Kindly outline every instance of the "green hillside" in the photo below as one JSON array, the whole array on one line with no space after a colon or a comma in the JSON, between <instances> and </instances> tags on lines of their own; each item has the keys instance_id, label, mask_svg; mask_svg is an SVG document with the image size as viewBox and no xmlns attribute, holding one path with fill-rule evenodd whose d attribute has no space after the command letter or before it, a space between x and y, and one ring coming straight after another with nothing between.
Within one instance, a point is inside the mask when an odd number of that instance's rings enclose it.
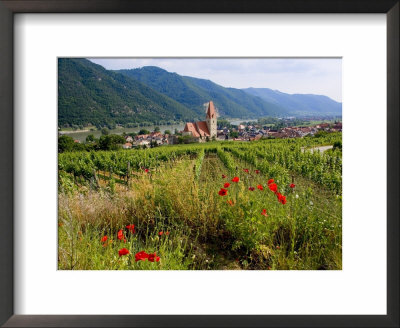
<instances>
[{"instance_id":1,"label":"green hillside","mask_svg":"<svg viewBox=\"0 0 400 328\"><path fill-rule=\"evenodd\" d=\"M279 116L286 115L287 111L282 107L276 104L265 101L258 97L253 96L239 89L227 88L221 86L209 80L201 79L179 75L175 73L171 73L158 67L148 66L138 69L122 70L116 71L139 81L157 91L173 99L191 109L200 115L204 115L204 109L203 104L212 99L218 110L220 116L226 117L247 118L253 118L263 116Z\"/></svg>"},{"instance_id":2,"label":"green hillside","mask_svg":"<svg viewBox=\"0 0 400 328\"><path fill-rule=\"evenodd\" d=\"M139 123L155 123L179 120L190 120L200 118L196 112L139 82L129 78L124 75L110 71L85 59L67 59L59 58L58 63L58 118L59 126L80 125L111 126L116 124Z\"/></svg>"}]
</instances>

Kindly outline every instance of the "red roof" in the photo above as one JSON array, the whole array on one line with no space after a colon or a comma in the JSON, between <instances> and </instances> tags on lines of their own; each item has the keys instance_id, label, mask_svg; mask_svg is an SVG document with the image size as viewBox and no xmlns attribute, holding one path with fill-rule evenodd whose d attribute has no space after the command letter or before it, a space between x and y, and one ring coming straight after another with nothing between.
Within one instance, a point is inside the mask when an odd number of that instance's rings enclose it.
<instances>
[{"instance_id":1,"label":"red roof","mask_svg":"<svg viewBox=\"0 0 400 328\"><path fill-rule=\"evenodd\" d=\"M200 136L196 129L195 125L192 123L186 123L185 127L183 131L186 132L191 132L193 136L194 137L198 137Z\"/></svg>"},{"instance_id":2,"label":"red roof","mask_svg":"<svg viewBox=\"0 0 400 328\"><path fill-rule=\"evenodd\" d=\"M207 114L206 118L216 118L216 114L213 102L211 101L210 100L207 112Z\"/></svg>"},{"instance_id":3,"label":"red roof","mask_svg":"<svg viewBox=\"0 0 400 328\"><path fill-rule=\"evenodd\" d=\"M201 136L210 136L210 135L206 121L198 121L200 122L195 122L197 129L197 130Z\"/></svg>"}]
</instances>

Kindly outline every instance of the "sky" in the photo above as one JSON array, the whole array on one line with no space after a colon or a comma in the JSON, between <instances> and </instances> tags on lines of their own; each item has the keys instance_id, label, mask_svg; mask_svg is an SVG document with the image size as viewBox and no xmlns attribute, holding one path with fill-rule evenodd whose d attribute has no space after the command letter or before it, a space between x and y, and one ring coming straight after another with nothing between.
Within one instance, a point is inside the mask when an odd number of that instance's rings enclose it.
<instances>
[{"instance_id":1,"label":"sky","mask_svg":"<svg viewBox=\"0 0 400 328\"><path fill-rule=\"evenodd\" d=\"M342 60L338 58L216 58L88 58L93 62L111 70L139 68L145 66L157 66L171 72L181 75L207 79L225 87L240 88L268 88L291 94L296 93L325 95L337 101L342 102Z\"/></svg>"}]
</instances>

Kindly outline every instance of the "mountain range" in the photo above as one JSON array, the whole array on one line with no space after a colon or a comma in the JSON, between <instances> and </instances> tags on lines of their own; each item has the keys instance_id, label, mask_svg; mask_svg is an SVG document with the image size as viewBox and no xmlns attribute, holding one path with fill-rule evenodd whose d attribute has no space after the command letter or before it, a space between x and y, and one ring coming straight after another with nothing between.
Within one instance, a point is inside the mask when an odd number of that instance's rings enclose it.
<instances>
[{"instance_id":1,"label":"mountain range","mask_svg":"<svg viewBox=\"0 0 400 328\"><path fill-rule=\"evenodd\" d=\"M292 95L269 89L261 88L236 89L223 87L209 80L179 75L154 66L125 70L111 71L86 59L78 58L58 58L58 112L59 126L83 125L110 126L117 124L126 125L130 123L137 124L159 124L168 122L200 120L204 119L205 112L204 105L212 99L220 117L245 119L269 116L281 117L288 116L317 115L321 116L332 115L341 115L341 104L325 96L297 94Z\"/></svg>"}]
</instances>

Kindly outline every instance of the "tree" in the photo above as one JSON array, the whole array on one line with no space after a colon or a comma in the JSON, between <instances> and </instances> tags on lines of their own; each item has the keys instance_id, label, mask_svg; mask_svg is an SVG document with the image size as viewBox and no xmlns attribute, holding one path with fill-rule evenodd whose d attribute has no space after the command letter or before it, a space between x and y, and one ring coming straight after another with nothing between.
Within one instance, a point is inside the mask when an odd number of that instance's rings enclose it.
<instances>
[{"instance_id":1,"label":"tree","mask_svg":"<svg viewBox=\"0 0 400 328\"><path fill-rule=\"evenodd\" d=\"M125 143L125 139L120 135L110 134L112 135L109 135L101 136L99 140L99 148L102 150L114 150L118 148L118 145Z\"/></svg>"},{"instance_id":2,"label":"tree","mask_svg":"<svg viewBox=\"0 0 400 328\"><path fill-rule=\"evenodd\" d=\"M86 142L88 143L96 141L95 140L95 138L93 134L89 134L86 138Z\"/></svg>"},{"instance_id":3,"label":"tree","mask_svg":"<svg viewBox=\"0 0 400 328\"><path fill-rule=\"evenodd\" d=\"M58 151L61 152L72 151L72 150L74 146L74 140L72 137L65 135L63 135L59 137L58 142Z\"/></svg>"},{"instance_id":4,"label":"tree","mask_svg":"<svg viewBox=\"0 0 400 328\"><path fill-rule=\"evenodd\" d=\"M150 134L150 131L149 131L145 129L141 129L138 133L139 135L143 135Z\"/></svg>"},{"instance_id":5,"label":"tree","mask_svg":"<svg viewBox=\"0 0 400 328\"><path fill-rule=\"evenodd\" d=\"M108 129L104 127L104 128L101 129L102 136L103 135L109 135L109 130Z\"/></svg>"},{"instance_id":6,"label":"tree","mask_svg":"<svg viewBox=\"0 0 400 328\"><path fill-rule=\"evenodd\" d=\"M171 135L172 134L170 130L165 130L164 133L165 134Z\"/></svg>"},{"instance_id":7,"label":"tree","mask_svg":"<svg viewBox=\"0 0 400 328\"><path fill-rule=\"evenodd\" d=\"M230 137L233 138L238 138L238 132L234 131L233 131L231 132L230 133Z\"/></svg>"},{"instance_id":8,"label":"tree","mask_svg":"<svg viewBox=\"0 0 400 328\"><path fill-rule=\"evenodd\" d=\"M160 129L157 125L154 129L154 132L160 132Z\"/></svg>"}]
</instances>

